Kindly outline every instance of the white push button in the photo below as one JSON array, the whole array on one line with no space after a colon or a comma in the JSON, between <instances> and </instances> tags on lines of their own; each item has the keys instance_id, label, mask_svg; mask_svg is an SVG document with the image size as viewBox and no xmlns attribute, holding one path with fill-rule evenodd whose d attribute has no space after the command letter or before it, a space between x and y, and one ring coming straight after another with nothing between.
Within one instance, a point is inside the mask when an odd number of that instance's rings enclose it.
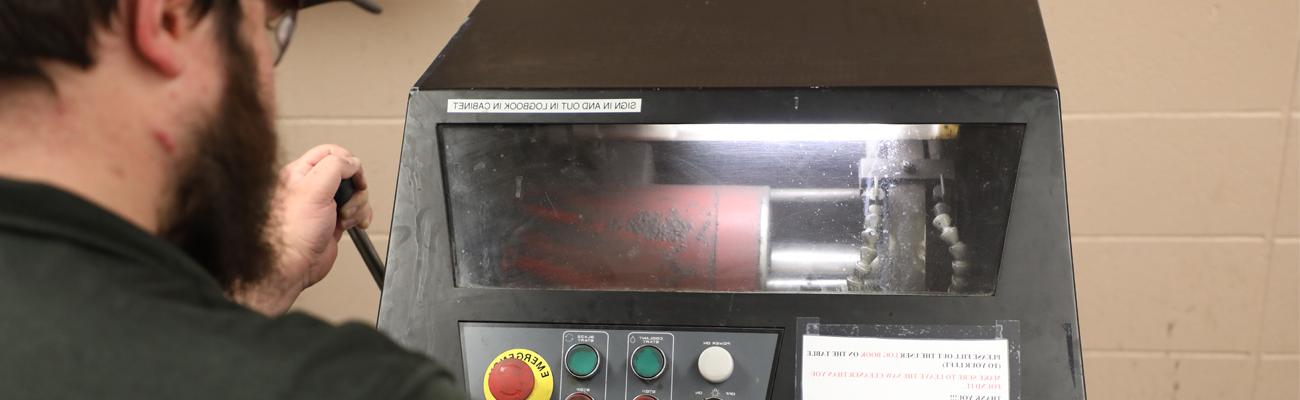
<instances>
[{"instance_id":1,"label":"white push button","mask_svg":"<svg viewBox=\"0 0 1300 400\"><path fill-rule=\"evenodd\" d=\"M734 361L729 351L721 347L713 346L705 349L700 355L698 359L698 369L703 378L708 381L715 384L723 382L730 378L734 370Z\"/></svg>"}]
</instances>

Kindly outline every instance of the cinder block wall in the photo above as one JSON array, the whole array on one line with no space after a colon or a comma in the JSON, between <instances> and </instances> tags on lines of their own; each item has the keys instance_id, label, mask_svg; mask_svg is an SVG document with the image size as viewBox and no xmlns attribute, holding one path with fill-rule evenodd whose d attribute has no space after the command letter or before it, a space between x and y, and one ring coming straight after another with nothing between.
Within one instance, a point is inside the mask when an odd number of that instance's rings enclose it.
<instances>
[{"instance_id":1,"label":"cinder block wall","mask_svg":"<svg viewBox=\"0 0 1300 400\"><path fill-rule=\"evenodd\" d=\"M1300 339L1297 334L1300 317L1300 217L1297 212L1300 163L1300 104L1296 62L1300 47L1300 0L1177 1L1043 0L1043 9L1062 88L1070 206L1088 391L1093 399L1300 399ZM286 158L319 143L337 143L353 149L365 162L377 211L376 224L369 230L381 249L386 246L407 90L475 5L471 0L385 0L386 14L370 19L339 3L304 12L291 52L277 72L281 131ZM303 295L296 308L334 320L373 321L377 313L378 293L345 237L343 254L330 277Z\"/></svg>"}]
</instances>

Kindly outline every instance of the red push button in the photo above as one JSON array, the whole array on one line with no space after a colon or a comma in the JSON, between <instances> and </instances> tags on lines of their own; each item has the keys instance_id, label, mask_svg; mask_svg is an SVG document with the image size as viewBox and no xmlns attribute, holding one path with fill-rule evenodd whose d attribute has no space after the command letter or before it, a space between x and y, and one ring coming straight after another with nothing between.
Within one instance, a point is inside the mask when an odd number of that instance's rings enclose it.
<instances>
[{"instance_id":1,"label":"red push button","mask_svg":"<svg viewBox=\"0 0 1300 400\"><path fill-rule=\"evenodd\" d=\"M566 397L566 400L594 400L590 396L584 393L579 392L575 392Z\"/></svg>"},{"instance_id":2,"label":"red push button","mask_svg":"<svg viewBox=\"0 0 1300 400\"><path fill-rule=\"evenodd\" d=\"M499 361L492 369L488 376L488 387L493 397L497 400L526 400L531 393L534 386L534 376L529 366L521 360L510 358Z\"/></svg>"},{"instance_id":3,"label":"red push button","mask_svg":"<svg viewBox=\"0 0 1300 400\"><path fill-rule=\"evenodd\" d=\"M646 395L642 394L644 395L639 395L634 398L633 400L657 400L657 398L653 396L649 395Z\"/></svg>"}]
</instances>

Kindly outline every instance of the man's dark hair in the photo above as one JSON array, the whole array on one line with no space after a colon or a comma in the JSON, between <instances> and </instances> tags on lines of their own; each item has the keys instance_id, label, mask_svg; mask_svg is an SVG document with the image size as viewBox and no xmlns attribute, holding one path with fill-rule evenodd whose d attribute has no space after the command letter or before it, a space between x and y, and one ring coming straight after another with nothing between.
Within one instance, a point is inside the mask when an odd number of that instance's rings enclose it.
<instances>
[{"instance_id":1,"label":"man's dark hair","mask_svg":"<svg viewBox=\"0 0 1300 400\"><path fill-rule=\"evenodd\" d=\"M174 205L164 210L159 237L175 245L208 271L224 289L232 292L241 285L253 285L268 274L274 261L275 249L265 232L270 216L270 203L276 181L274 166L278 146L269 111L258 99L259 92L256 60L238 28L241 12L238 0L195 0L191 10L198 18L213 12L217 21L216 39L224 52L226 85L215 115L199 127L197 155L186 161L176 182ZM64 62L87 70L95 64L95 29L110 24L123 0L0 0L0 97L7 81L30 79L53 86L49 76L41 68L41 62Z\"/></svg>"},{"instance_id":2,"label":"man's dark hair","mask_svg":"<svg viewBox=\"0 0 1300 400\"><path fill-rule=\"evenodd\" d=\"M96 28L108 25L119 8L119 0L0 0L0 82L19 79L32 79L47 80L48 76L41 70L39 63L45 61L64 62L86 70L95 64L94 37ZM238 19L240 13L238 2L233 0L195 0L191 10L197 15L202 16L215 9L223 23L232 26Z\"/></svg>"}]
</instances>

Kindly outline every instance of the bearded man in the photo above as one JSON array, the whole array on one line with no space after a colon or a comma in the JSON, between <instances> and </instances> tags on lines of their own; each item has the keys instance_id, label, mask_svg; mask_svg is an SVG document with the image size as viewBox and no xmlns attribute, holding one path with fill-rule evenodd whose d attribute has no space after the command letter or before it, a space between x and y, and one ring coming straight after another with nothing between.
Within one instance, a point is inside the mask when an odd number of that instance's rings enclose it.
<instances>
[{"instance_id":1,"label":"bearded man","mask_svg":"<svg viewBox=\"0 0 1300 400\"><path fill-rule=\"evenodd\" d=\"M0 399L435 399L464 397L445 370L363 325L332 326L305 315L285 313L302 290L324 278L335 260L342 231L367 226L371 218L360 161L341 146L323 145L275 171L277 143L273 122L273 69L288 44L300 9L330 0L0 0ZM359 191L346 205L336 205L332 197L341 180L351 178ZM379 10L372 0L352 0L373 13Z\"/></svg>"}]
</instances>

